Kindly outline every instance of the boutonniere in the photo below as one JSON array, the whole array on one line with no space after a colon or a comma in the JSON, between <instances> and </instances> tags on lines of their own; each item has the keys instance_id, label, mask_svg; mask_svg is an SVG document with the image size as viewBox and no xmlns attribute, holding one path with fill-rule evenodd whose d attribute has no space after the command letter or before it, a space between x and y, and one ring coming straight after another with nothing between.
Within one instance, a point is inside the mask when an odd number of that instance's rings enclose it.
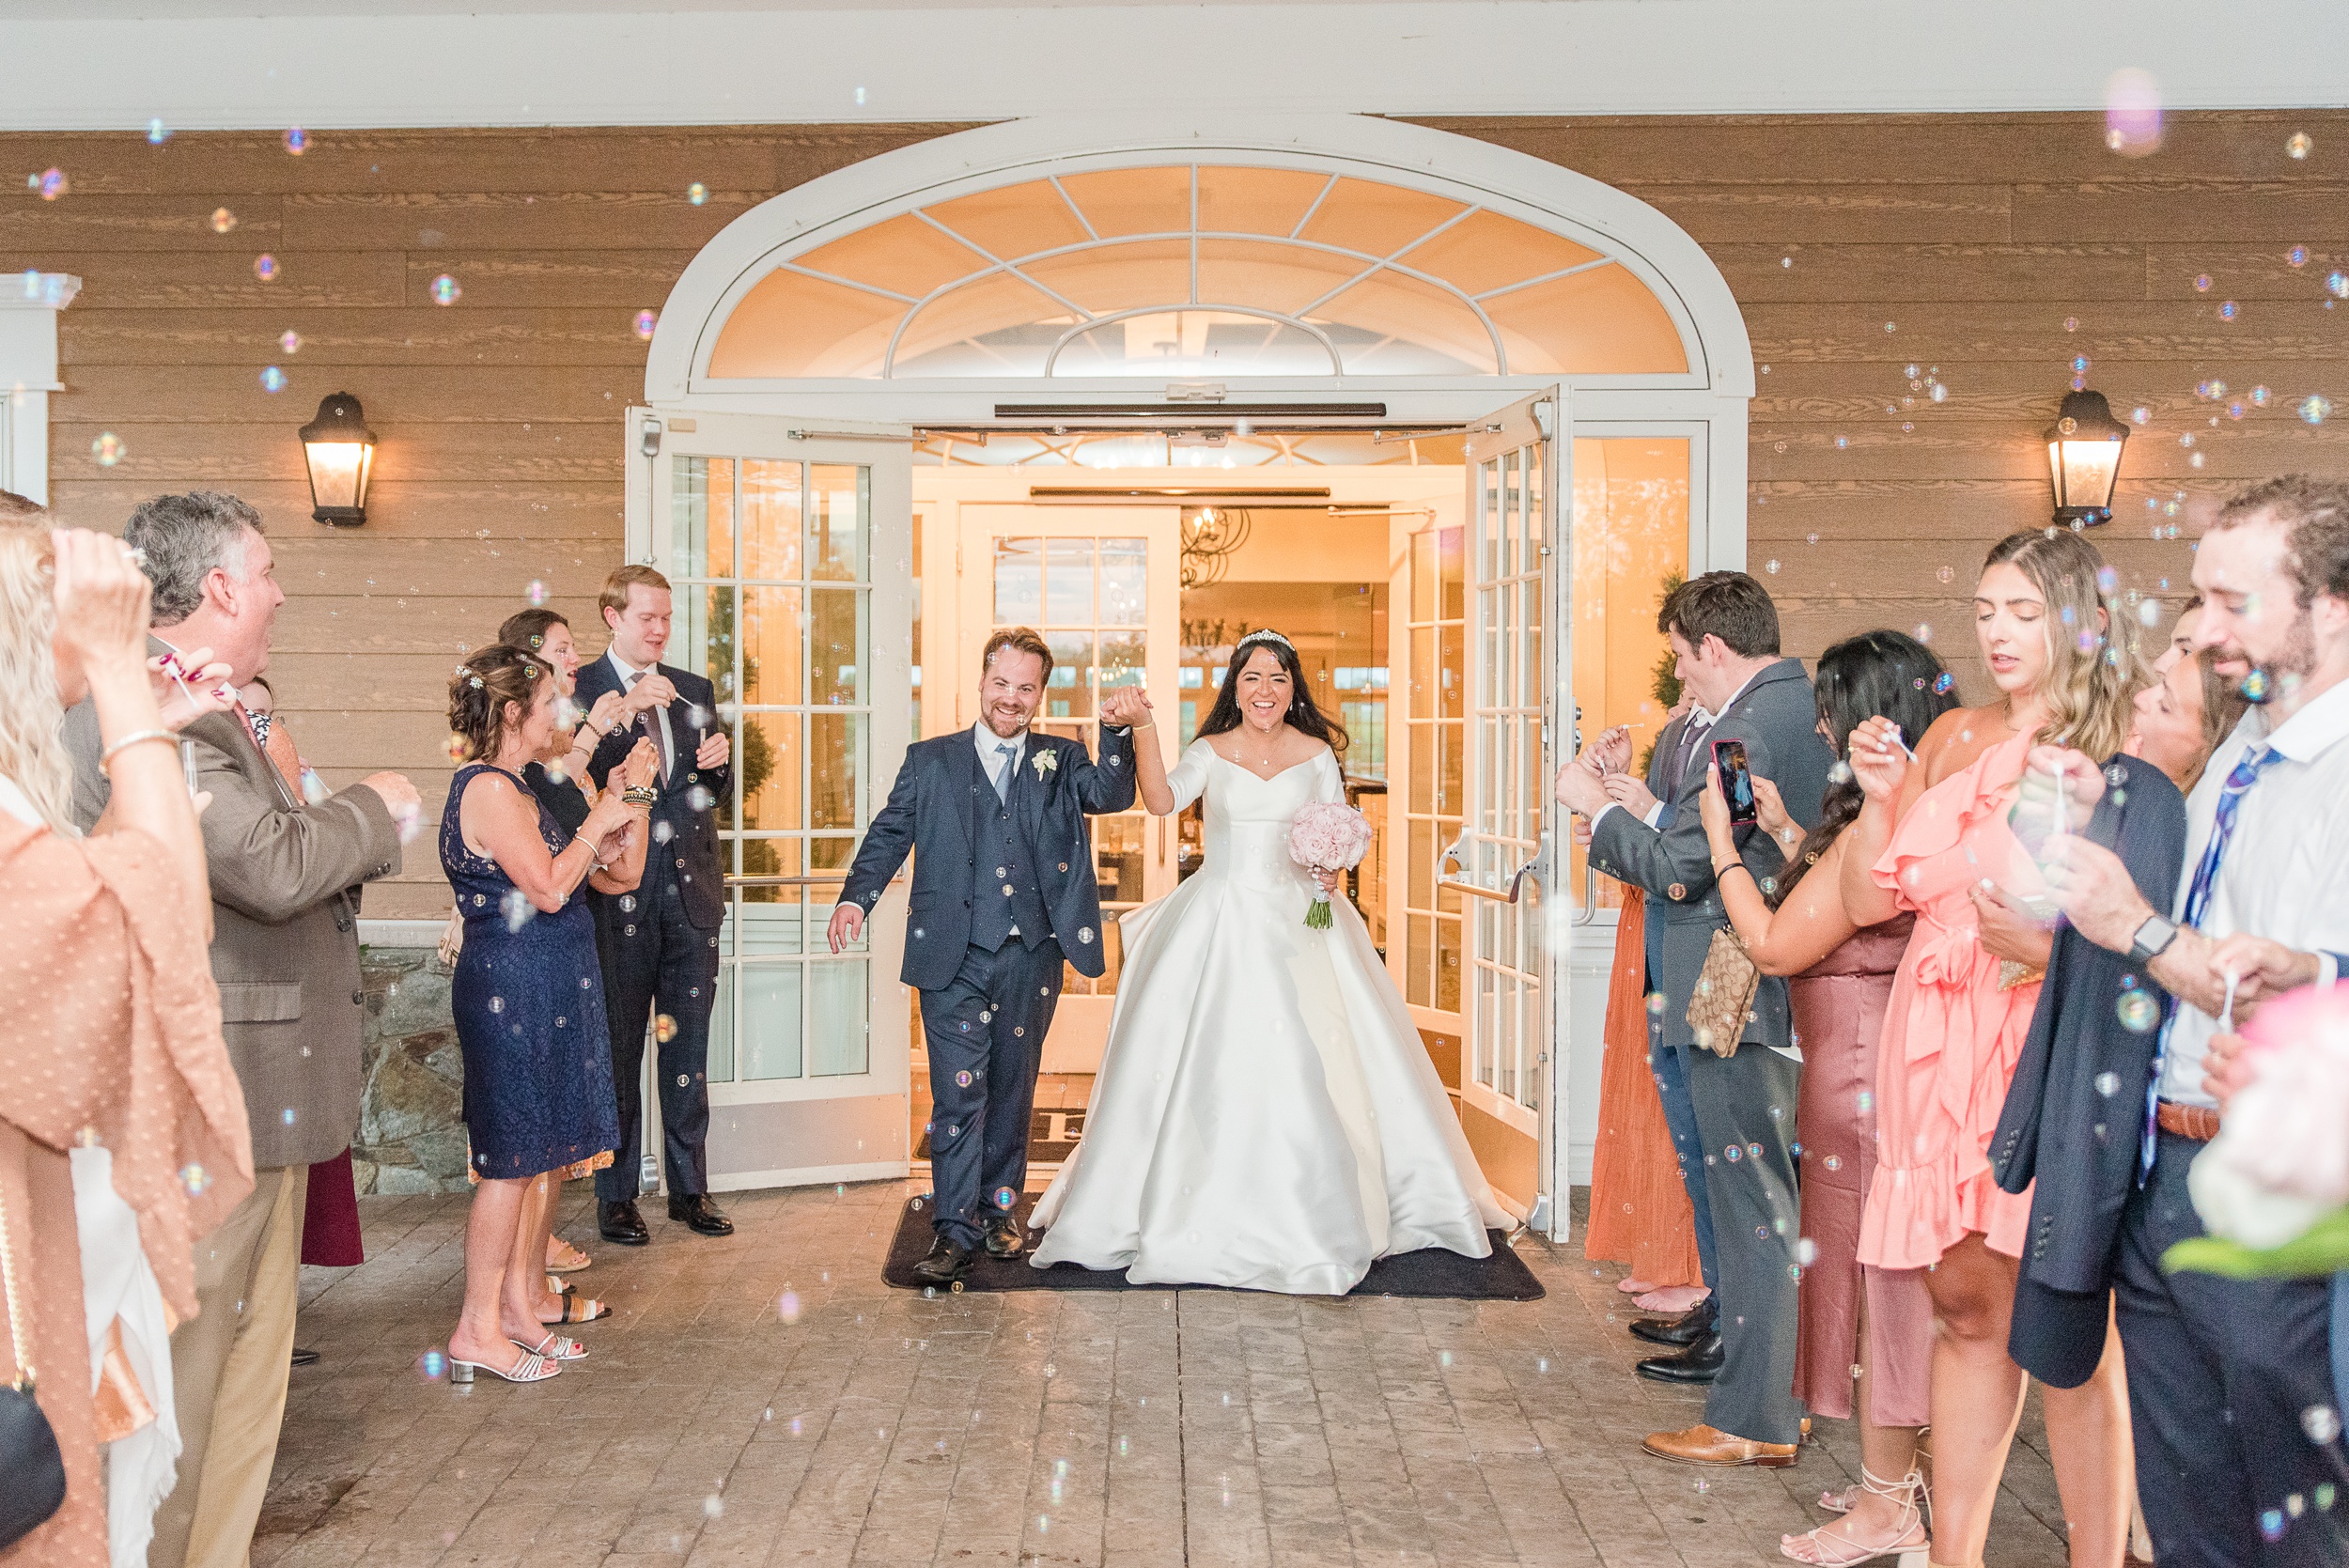
<instances>
[{"instance_id":1,"label":"boutonniere","mask_svg":"<svg viewBox=\"0 0 2349 1568\"><path fill-rule=\"evenodd\" d=\"M1041 749L1030 759L1040 782L1049 774L1056 771L1059 765L1057 752L1050 749Z\"/></svg>"}]
</instances>

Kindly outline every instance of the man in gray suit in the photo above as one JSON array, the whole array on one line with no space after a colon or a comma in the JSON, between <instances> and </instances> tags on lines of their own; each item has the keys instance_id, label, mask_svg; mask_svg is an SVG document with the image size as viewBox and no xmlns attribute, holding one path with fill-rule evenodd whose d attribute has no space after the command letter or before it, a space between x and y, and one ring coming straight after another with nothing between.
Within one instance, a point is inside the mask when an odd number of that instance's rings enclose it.
<instances>
[{"instance_id":1,"label":"man in gray suit","mask_svg":"<svg viewBox=\"0 0 2349 1568\"><path fill-rule=\"evenodd\" d=\"M295 798L258 745L241 706L198 720L182 732L210 800L201 818L213 905L212 968L221 998L226 1041L246 1101L256 1173L255 1190L196 1250L199 1314L172 1335L172 1365L182 1445L177 1485L156 1513L149 1568L243 1568L272 1465L289 1373L307 1167L350 1146L360 1103L362 996L356 927L360 885L399 869L402 823L413 827L421 803L412 784L396 772L381 772L312 805ZM152 498L134 510L124 534L154 584L151 646L226 661L231 686L247 684L267 667L272 617L283 600L257 513L233 495L202 492ZM75 763L73 814L86 830L108 803L94 713L86 702L69 714L64 733Z\"/></svg>"},{"instance_id":2,"label":"man in gray suit","mask_svg":"<svg viewBox=\"0 0 2349 1568\"><path fill-rule=\"evenodd\" d=\"M1799 1220L1793 1154L1799 1070L1784 981L1764 976L1737 1047L1728 1057L1699 1046L1686 1017L1714 931L1726 925L1698 804L1715 743L1741 741L1754 774L1775 781L1790 814L1806 827L1816 820L1833 754L1817 735L1813 691L1797 660L1781 658L1777 610L1759 582L1743 573L1712 572L1689 581L1667 598L1658 619L1696 707L1683 723L1667 774L1677 785L1656 827L1614 805L1595 773L1579 758L1559 774L1558 800L1592 822L1594 865L1646 890L1661 929L1662 1027L1686 1073L1705 1159L1704 1188L1716 1245L1719 1356L1703 1425L1648 1436L1647 1451L1686 1463L1781 1466L1795 1463L1802 1412L1792 1395ZM1776 875L1783 857L1765 832L1741 829L1739 855L1757 880ZM1641 1372L1672 1380L1668 1369L1649 1361Z\"/></svg>"}]
</instances>

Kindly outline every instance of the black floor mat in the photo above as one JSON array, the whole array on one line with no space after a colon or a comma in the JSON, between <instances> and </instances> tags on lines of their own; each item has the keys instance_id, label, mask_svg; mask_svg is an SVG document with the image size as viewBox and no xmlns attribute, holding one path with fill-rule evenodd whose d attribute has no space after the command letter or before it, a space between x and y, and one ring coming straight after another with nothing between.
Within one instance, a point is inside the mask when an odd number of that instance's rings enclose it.
<instances>
[{"instance_id":1,"label":"black floor mat","mask_svg":"<svg viewBox=\"0 0 2349 1568\"><path fill-rule=\"evenodd\" d=\"M1350 1295L1482 1300L1537 1300L1547 1293L1524 1261L1506 1246L1502 1232L1489 1232L1494 1250L1488 1258L1471 1259L1437 1248L1377 1260ZM961 1285L965 1292L1003 1292L1031 1290L1153 1290L1199 1287L1128 1283L1124 1271L1094 1271L1066 1264L1037 1270L1023 1258L999 1260L980 1252ZM922 1288L911 1269L935 1245L930 1201L925 1196L908 1200L883 1267L883 1282L895 1288ZM1024 1229L1035 1197L1024 1196L1018 1212Z\"/></svg>"},{"instance_id":2,"label":"black floor mat","mask_svg":"<svg viewBox=\"0 0 2349 1568\"><path fill-rule=\"evenodd\" d=\"M1034 1165L1053 1165L1070 1158L1081 1137L1087 1110L1082 1107L1061 1109L1037 1109L1033 1111L1027 1159ZM917 1137L913 1158L919 1162L931 1159L929 1134L926 1126Z\"/></svg>"}]
</instances>

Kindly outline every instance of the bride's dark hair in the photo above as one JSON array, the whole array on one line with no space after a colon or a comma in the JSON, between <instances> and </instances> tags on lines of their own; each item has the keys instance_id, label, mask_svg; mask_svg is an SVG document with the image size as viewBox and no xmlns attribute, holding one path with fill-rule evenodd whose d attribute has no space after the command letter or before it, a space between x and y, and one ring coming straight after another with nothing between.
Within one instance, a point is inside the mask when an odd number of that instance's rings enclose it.
<instances>
[{"instance_id":1,"label":"bride's dark hair","mask_svg":"<svg viewBox=\"0 0 2349 1568\"><path fill-rule=\"evenodd\" d=\"M1349 742L1343 725L1320 711L1312 700L1297 651L1285 639L1275 636L1259 636L1237 644L1209 711L1195 733L1203 737L1238 729L1242 721L1236 693L1237 680L1252 655L1260 649L1272 655L1292 681L1292 697L1284 718L1288 725L1329 745L1334 753L1343 754Z\"/></svg>"}]
</instances>

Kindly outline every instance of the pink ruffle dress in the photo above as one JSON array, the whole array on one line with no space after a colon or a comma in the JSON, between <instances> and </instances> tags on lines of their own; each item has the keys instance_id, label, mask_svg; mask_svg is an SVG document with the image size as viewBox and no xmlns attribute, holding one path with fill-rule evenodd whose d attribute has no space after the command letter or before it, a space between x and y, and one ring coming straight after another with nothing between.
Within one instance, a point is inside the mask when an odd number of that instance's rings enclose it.
<instances>
[{"instance_id":1,"label":"pink ruffle dress","mask_svg":"<svg viewBox=\"0 0 2349 1568\"><path fill-rule=\"evenodd\" d=\"M1969 890L1986 880L2013 894L2039 892L2036 870L2005 820L2031 738L2027 733L1990 748L1970 765L1925 791L1901 821L1873 874L1918 921L1894 979L1880 1046L1876 1077L1878 1159L1861 1220L1858 1257L1879 1268L1928 1267L1968 1232L1983 1232L1992 1250L2019 1258L2028 1226L2030 1193L2006 1194L1994 1182L1986 1154L2026 1038L2040 988L2039 980L2000 989L2000 961L1982 946Z\"/></svg>"}]
</instances>

